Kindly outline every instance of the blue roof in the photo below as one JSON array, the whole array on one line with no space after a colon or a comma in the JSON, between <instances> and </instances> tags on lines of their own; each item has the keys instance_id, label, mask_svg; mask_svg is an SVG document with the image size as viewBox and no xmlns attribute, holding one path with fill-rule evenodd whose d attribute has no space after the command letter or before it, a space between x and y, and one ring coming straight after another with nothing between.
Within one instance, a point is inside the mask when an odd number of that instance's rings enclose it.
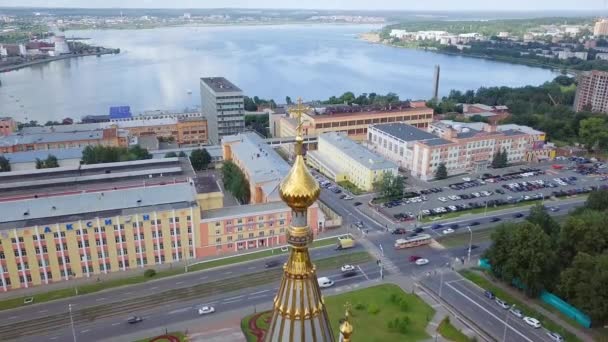
<instances>
[{"instance_id":1,"label":"blue roof","mask_svg":"<svg viewBox=\"0 0 608 342\"><path fill-rule=\"evenodd\" d=\"M130 106L118 106L114 107L110 107L110 119L115 119L128 118L132 117L130 110Z\"/></svg>"}]
</instances>

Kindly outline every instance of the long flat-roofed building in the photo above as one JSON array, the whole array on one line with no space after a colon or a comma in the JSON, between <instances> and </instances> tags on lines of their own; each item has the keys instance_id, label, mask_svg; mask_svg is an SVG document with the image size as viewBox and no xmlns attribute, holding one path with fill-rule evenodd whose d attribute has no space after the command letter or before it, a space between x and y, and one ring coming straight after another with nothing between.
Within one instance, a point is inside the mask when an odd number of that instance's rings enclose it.
<instances>
[{"instance_id":1,"label":"long flat-roofed building","mask_svg":"<svg viewBox=\"0 0 608 342\"><path fill-rule=\"evenodd\" d=\"M347 134L349 138L359 141L366 140L368 126L374 124L404 122L419 128L426 128L433 121L433 109L428 107L422 102L402 102L383 106L377 105L364 106L350 105L330 105L323 107L311 107L306 113L302 115L304 136L313 136L331 132L339 132ZM279 131L279 137L295 137L296 120L288 114L282 115L272 115L271 126L271 132Z\"/></svg>"},{"instance_id":2,"label":"long flat-roofed building","mask_svg":"<svg viewBox=\"0 0 608 342\"><path fill-rule=\"evenodd\" d=\"M0 153L10 153L26 151L71 148L83 148L89 145L97 145L119 147L124 147L128 146L128 132L114 127L105 129L91 130L71 132L57 132L43 133L21 134L21 133L0 137Z\"/></svg>"},{"instance_id":3,"label":"long flat-roofed building","mask_svg":"<svg viewBox=\"0 0 608 342\"><path fill-rule=\"evenodd\" d=\"M232 161L242 170L249 182L251 196L250 203L254 204L267 202L280 201L278 190L279 183L287 174L290 168L288 164L257 134L253 132L248 132L230 136L225 136L222 141L223 155L224 161Z\"/></svg>"},{"instance_id":4,"label":"long flat-roofed building","mask_svg":"<svg viewBox=\"0 0 608 342\"><path fill-rule=\"evenodd\" d=\"M368 142L371 148L378 153L395 162L402 168L410 171L413 176L426 180L433 179L439 164L445 163L449 175L483 171L490 165L496 152L503 150L507 152L508 163L529 162L537 161L554 157L554 150L545 143L545 133L524 126L514 125L502 125L498 126L481 123L459 123L447 120L432 123L426 131L401 123L371 126L369 131Z\"/></svg>"},{"instance_id":5,"label":"long flat-roofed building","mask_svg":"<svg viewBox=\"0 0 608 342\"><path fill-rule=\"evenodd\" d=\"M375 182L382 178L385 173L397 175L398 168L396 164L390 161L385 158L370 151L363 146L353 141L344 134L334 132L319 135L318 145L318 149L314 151L308 151L307 156L307 163L332 179L337 182L342 181L349 181L361 189L367 191L372 190Z\"/></svg>"},{"instance_id":6,"label":"long flat-roofed building","mask_svg":"<svg viewBox=\"0 0 608 342\"><path fill-rule=\"evenodd\" d=\"M202 114L207 118L209 140L211 144L219 144L223 137L229 135L233 135L244 131L245 126L244 121L244 98L242 90L223 77L206 77L200 79L201 107Z\"/></svg>"}]
</instances>

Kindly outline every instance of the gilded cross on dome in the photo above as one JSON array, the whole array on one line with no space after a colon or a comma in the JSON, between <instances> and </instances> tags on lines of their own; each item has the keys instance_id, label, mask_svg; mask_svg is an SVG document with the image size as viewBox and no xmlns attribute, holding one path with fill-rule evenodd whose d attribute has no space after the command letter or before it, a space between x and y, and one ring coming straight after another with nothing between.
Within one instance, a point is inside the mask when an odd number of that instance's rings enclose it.
<instances>
[{"instance_id":1,"label":"gilded cross on dome","mask_svg":"<svg viewBox=\"0 0 608 342\"><path fill-rule=\"evenodd\" d=\"M302 99L298 97L297 102L297 106L291 110L297 121L296 131L296 135L299 136L303 136L302 133L302 129L303 123L302 118L302 114L306 112L308 108L302 105Z\"/></svg>"}]
</instances>

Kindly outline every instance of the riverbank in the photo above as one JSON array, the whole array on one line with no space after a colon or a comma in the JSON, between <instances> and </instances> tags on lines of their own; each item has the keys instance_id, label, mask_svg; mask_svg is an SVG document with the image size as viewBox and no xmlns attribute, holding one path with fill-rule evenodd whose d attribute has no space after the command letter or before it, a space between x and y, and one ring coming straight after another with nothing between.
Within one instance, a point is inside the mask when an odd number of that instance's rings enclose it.
<instances>
[{"instance_id":1,"label":"riverbank","mask_svg":"<svg viewBox=\"0 0 608 342\"><path fill-rule=\"evenodd\" d=\"M117 54L116 50L108 50L104 51L91 53L77 54L70 54L53 57L45 58L18 64L0 67L0 73L3 73L17 70L35 65L47 63L60 60L79 57L94 56L98 56L110 54Z\"/></svg>"},{"instance_id":2,"label":"riverbank","mask_svg":"<svg viewBox=\"0 0 608 342\"><path fill-rule=\"evenodd\" d=\"M539 62L541 61L519 58L514 58L506 56L496 56L484 55L462 52L458 53L432 48L399 45L395 44L387 43L380 38L379 34L375 33L360 34L358 38L364 41L375 44L381 44L387 46L398 48L418 50L453 56L459 56L483 59L500 62L541 68L553 70L562 70L571 75L576 75L582 71L580 70L570 69L566 68L562 65Z\"/></svg>"}]
</instances>

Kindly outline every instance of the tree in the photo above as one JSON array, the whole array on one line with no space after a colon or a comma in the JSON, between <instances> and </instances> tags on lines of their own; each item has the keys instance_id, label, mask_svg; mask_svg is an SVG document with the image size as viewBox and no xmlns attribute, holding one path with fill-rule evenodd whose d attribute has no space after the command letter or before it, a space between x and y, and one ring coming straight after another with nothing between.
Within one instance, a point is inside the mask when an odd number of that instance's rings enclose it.
<instances>
[{"instance_id":1,"label":"tree","mask_svg":"<svg viewBox=\"0 0 608 342\"><path fill-rule=\"evenodd\" d=\"M589 151L596 149L604 149L608 148L608 123L606 119L598 117L591 117L580 121L579 126L579 136L581 140Z\"/></svg>"},{"instance_id":2,"label":"tree","mask_svg":"<svg viewBox=\"0 0 608 342\"><path fill-rule=\"evenodd\" d=\"M178 155L178 157L183 158L183 157L187 157L186 153L182 151L180 151Z\"/></svg>"},{"instance_id":3,"label":"tree","mask_svg":"<svg viewBox=\"0 0 608 342\"><path fill-rule=\"evenodd\" d=\"M173 152L169 152L165 154L164 157L165 158L174 158L178 156L177 153Z\"/></svg>"},{"instance_id":4,"label":"tree","mask_svg":"<svg viewBox=\"0 0 608 342\"><path fill-rule=\"evenodd\" d=\"M243 204L249 203L250 199L250 186L245 176L239 168L231 161L227 161L223 163L221 173L222 171L222 176L224 187L228 191Z\"/></svg>"},{"instance_id":5,"label":"tree","mask_svg":"<svg viewBox=\"0 0 608 342\"><path fill-rule=\"evenodd\" d=\"M105 163L138 160L147 159L151 159L152 155L146 149L136 145L128 149L123 147L101 146L102 145L92 146L89 145L83 149L82 156L82 164L90 164Z\"/></svg>"},{"instance_id":6,"label":"tree","mask_svg":"<svg viewBox=\"0 0 608 342\"><path fill-rule=\"evenodd\" d=\"M509 283L517 279L525 287L524 291L531 296L538 295L540 291L553 284L556 276L555 253L552 246L550 237L537 225L527 222L511 224L505 224L499 227L497 231L492 234L493 245L487 250L485 255L493 267L492 271L496 276Z\"/></svg>"},{"instance_id":7,"label":"tree","mask_svg":"<svg viewBox=\"0 0 608 342\"><path fill-rule=\"evenodd\" d=\"M435 172L435 178L439 180L444 179L445 179L448 177L448 173L446 165L443 162L439 164Z\"/></svg>"},{"instance_id":8,"label":"tree","mask_svg":"<svg viewBox=\"0 0 608 342\"><path fill-rule=\"evenodd\" d=\"M44 164L43 160L42 160L38 158L36 158L35 163L35 168L38 169L42 169L44 168Z\"/></svg>"},{"instance_id":9,"label":"tree","mask_svg":"<svg viewBox=\"0 0 608 342\"><path fill-rule=\"evenodd\" d=\"M582 252L577 254L571 266L563 271L560 276L560 280L557 289L559 294L568 299L569 303L586 313L590 316L593 323L597 326L604 326L608 320L608 291L606 291L606 284L608 284L608 252L595 256Z\"/></svg>"},{"instance_id":10,"label":"tree","mask_svg":"<svg viewBox=\"0 0 608 342\"><path fill-rule=\"evenodd\" d=\"M594 191L590 193L587 199L585 204L585 208L593 210L602 211L608 211L608 191L604 190Z\"/></svg>"},{"instance_id":11,"label":"tree","mask_svg":"<svg viewBox=\"0 0 608 342\"><path fill-rule=\"evenodd\" d=\"M582 252L592 255L597 255L604 252L608 249L608 231L606 224L608 220L608 212L592 210L585 210L579 214L568 217L560 232L558 242L558 250L560 263L565 266L569 265L575 257L577 253Z\"/></svg>"},{"instance_id":12,"label":"tree","mask_svg":"<svg viewBox=\"0 0 608 342\"><path fill-rule=\"evenodd\" d=\"M507 153L505 149L503 149L498 151L494 154L493 159L491 163L492 168L503 168L508 166L508 157Z\"/></svg>"},{"instance_id":13,"label":"tree","mask_svg":"<svg viewBox=\"0 0 608 342\"><path fill-rule=\"evenodd\" d=\"M285 100L287 105L292 105L293 103L291 98L289 97L291 96L286 96L286 99Z\"/></svg>"},{"instance_id":14,"label":"tree","mask_svg":"<svg viewBox=\"0 0 608 342\"><path fill-rule=\"evenodd\" d=\"M531 208L530 213L526 220L531 223L537 225L549 236L554 240L557 240L560 232L560 227L558 223L547 212L544 206L540 203Z\"/></svg>"},{"instance_id":15,"label":"tree","mask_svg":"<svg viewBox=\"0 0 608 342\"><path fill-rule=\"evenodd\" d=\"M403 190L405 185L405 181L404 177L400 176L396 176L389 172L385 172L380 179L376 181L373 185L375 190L380 193L382 197L399 197L403 196Z\"/></svg>"},{"instance_id":16,"label":"tree","mask_svg":"<svg viewBox=\"0 0 608 342\"><path fill-rule=\"evenodd\" d=\"M199 171L206 169L211 161L211 157L207 150L205 149L196 149L191 152L190 159L190 161L194 169L194 170Z\"/></svg>"},{"instance_id":17,"label":"tree","mask_svg":"<svg viewBox=\"0 0 608 342\"><path fill-rule=\"evenodd\" d=\"M44 162L45 166L45 168L54 168L59 167L58 158L53 155L49 154L47 158Z\"/></svg>"}]
</instances>

